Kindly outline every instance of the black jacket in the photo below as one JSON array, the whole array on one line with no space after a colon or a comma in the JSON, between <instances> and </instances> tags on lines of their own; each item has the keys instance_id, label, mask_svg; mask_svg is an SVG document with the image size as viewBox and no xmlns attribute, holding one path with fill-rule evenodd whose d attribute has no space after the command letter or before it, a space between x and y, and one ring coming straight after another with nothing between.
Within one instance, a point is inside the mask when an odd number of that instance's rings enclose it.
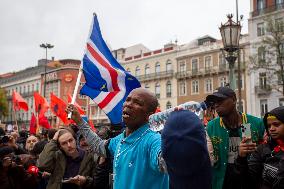
<instances>
[{"instance_id":1,"label":"black jacket","mask_svg":"<svg viewBox=\"0 0 284 189\"><path fill-rule=\"evenodd\" d=\"M276 144L276 143L271 140L267 144L263 144L258 146L257 150L248 158L244 158L238 157L236 160L236 168L241 175L243 188L256 189L284 189L284 152L282 151L275 153L272 152Z\"/></svg>"}]
</instances>

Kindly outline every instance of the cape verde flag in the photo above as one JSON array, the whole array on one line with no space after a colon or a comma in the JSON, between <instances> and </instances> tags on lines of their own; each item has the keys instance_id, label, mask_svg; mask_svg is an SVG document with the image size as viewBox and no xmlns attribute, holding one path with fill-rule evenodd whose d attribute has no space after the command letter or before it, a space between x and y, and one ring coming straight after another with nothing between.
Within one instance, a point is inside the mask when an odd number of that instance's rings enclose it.
<instances>
[{"instance_id":1,"label":"cape verde flag","mask_svg":"<svg viewBox=\"0 0 284 189\"><path fill-rule=\"evenodd\" d=\"M141 86L138 80L123 68L112 55L111 51L110 51L102 37L99 25L96 14L94 14L93 21L91 27L90 34L88 39L85 53L83 59L83 71L85 78L86 82L80 91L81 94L89 96L107 115L110 120L112 124L118 124L122 122L122 107L125 100L128 95L132 90Z\"/></svg>"}]
</instances>

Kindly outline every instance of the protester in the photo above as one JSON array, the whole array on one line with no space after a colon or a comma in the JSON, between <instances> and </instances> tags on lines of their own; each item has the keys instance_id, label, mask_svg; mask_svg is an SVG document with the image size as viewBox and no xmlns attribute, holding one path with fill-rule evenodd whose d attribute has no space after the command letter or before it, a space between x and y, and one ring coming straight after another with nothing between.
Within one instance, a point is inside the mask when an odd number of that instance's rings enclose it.
<instances>
[{"instance_id":1,"label":"protester","mask_svg":"<svg viewBox=\"0 0 284 189\"><path fill-rule=\"evenodd\" d=\"M48 135L47 133L48 137L48 141L52 140L54 136L57 131L57 129L52 128L48 130Z\"/></svg>"},{"instance_id":2,"label":"protester","mask_svg":"<svg viewBox=\"0 0 284 189\"><path fill-rule=\"evenodd\" d=\"M40 134L40 141L44 141L42 140L48 141L48 129L44 128L42 128Z\"/></svg>"},{"instance_id":3,"label":"protester","mask_svg":"<svg viewBox=\"0 0 284 189\"><path fill-rule=\"evenodd\" d=\"M3 189L32 189L36 188L36 180L34 176L29 174L24 170L23 166L19 165L15 162L15 157L13 148L12 148L8 146L2 146L0 149L0 188Z\"/></svg>"},{"instance_id":4,"label":"protester","mask_svg":"<svg viewBox=\"0 0 284 189\"><path fill-rule=\"evenodd\" d=\"M235 160L238 155L238 148L241 141L242 136L241 127L246 127L250 128L251 132L251 138L255 143L259 143L263 138L264 131L264 127L263 123L261 119L244 113L238 112L236 109L236 103L237 101L235 92L231 89L227 87L220 87L215 90L213 94L207 96L206 101L211 102L215 104L215 109L219 116L208 123L207 128L207 132L210 138L213 145L214 153L214 158L216 161L213 167L213 178L212 185L213 189L228 189L226 188L235 189L241 189L241 178L239 174L235 171Z\"/></svg>"},{"instance_id":5,"label":"protester","mask_svg":"<svg viewBox=\"0 0 284 189\"><path fill-rule=\"evenodd\" d=\"M4 129L0 130L0 147L5 146L11 147L13 150L15 154L15 155L26 154L27 152L19 146L16 142L16 141L12 135L6 135L5 131L3 130Z\"/></svg>"},{"instance_id":6,"label":"protester","mask_svg":"<svg viewBox=\"0 0 284 189\"><path fill-rule=\"evenodd\" d=\"M58 130L55 134L52 140L46 145L44 149L39 156L38 163L38 167L42 170L51 173L51 175L48 182L47 189L63 189L67 188L71 189L86 188L93 188L93 177L95 172L96 162L94 154L86 152L77 147L74 132L70 128L66 127Z\"/></svg>"},{"instance_id":7,"label":"protester","mask_svg":"<svg viewBox=\"0 0 284 189\"><path fill-rule=\"evenodd\" d=\"M170 188L173 189L211 189L211 168L207 146L205 130L201 121L194 113L190 111L183 110L181 111L172 112L165 124L164 129L162 133L162 154L164 159L166 163L170 181Z\"/></svg>"},{"instance_id":8,"label":"protester","mask_svg":"<svg viewBox=\"0 0 284 189\"><path fill-rule=\"evenodd\" d=\"M90 147L86 141L85 137L82 135L80 135L79 138L79 146L82 150L86 151L90 151Z\"/></svg>"},{"instance_id":9,"label":"protester","mask_svg":"<svg viewBox=\"0 0 284 189\"><path fill-rule=\"evenodd\" d=\"M256 148L256 143L251 142L250 138L244 138L241 143L239 149L239 155L236 161L237 168L243 178L243 187L252 189L256 188L261 189L284 189L284 106L273 109L269 112L265 114L263 121L267 132L269 137L267 143L261 144ZM248 153L252 153L252 155L248 158Z\"/></svg>"},{"instance_id":10,"label":"protester","mask_svg":"<svg viewBox=\"0 0 284 189\"><path fill-rule=\"evenodd\" d=\"M155 112L158 102L156 97L146 89L138 88L131 91L123 105L123 115L122 117L126 127L125 131L116 137L109 140L103 140L95 133L91 130L87 122L82 119L77 109L74 105L68 105L67 112L72 112L72 118L78 125L81 133L85 136L87 141L93 150L93 151L98 153L104 157L113 157L114 183L114 188L132 189L149 188L147 189L168 188L168 175L164 173L165 169L165 164L161 156L161 135L149 129L148 119L151 114Z\"/></svg>"},{"instance_id":11,"label":"protester","mask_svg":"<svg viewBox=\"0 0 284 189\"><path fill-rule=\"evenodd\" d=\"M14 131L9 134L15 139L16 142L18 140L19 136L18 132Z\"/></svg>"},{"instance_id":12,"label":"protester","mask_svg":"<svg viewBox=\"0 0 284 189\"><path fill-rule=\"evenodd\" d=\"M30 153L36 143L39 142L39 138L34 135L31 135L27 138L25 148L27 151L28 152Z\"/></svg>"},{"instance_id":13,"label":"protester","mask_svg":"<svg viewBox=\"0 0 284 189\"><path fill-rule=\"evenodd\" d=\"M16 140L17 145L18 145L23 149L24 149L26 144L26 140L28 137L28 132L24 130L23 130L19 132L19 137L17 141Z\"/></svg>"}]
</instances>

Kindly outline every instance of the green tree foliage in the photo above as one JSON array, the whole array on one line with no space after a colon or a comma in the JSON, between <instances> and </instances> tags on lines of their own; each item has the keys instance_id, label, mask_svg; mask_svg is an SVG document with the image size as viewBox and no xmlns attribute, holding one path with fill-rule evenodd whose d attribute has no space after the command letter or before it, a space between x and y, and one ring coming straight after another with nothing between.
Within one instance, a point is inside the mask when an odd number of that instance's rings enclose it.
<instances>
[{"instance_id":1,"label":"green tree foliage","mask_svg":"<svg viewBox=\"0 0 284 189\"><path fill-rule=\"evenodd\" d=\"M8 104L6 96L6 91L4 89L0 88L0 118L4 116L7 116L8 114Z\"/></svg>"},{"instance_id":2,"label":"green tree foliage","mask_svg":"<svg viewBox=\"0 0 284 189\"><path fill-rule=\"evenodd\" d=\"M259 38L262 38L261 42L257 44L255 48L256 50L256 54L250 57L250 61L252 64L252 70L262 70L262 72L266 72L267 77L267 81L269 82L270 87L280 92L284 95L284 64L283 60L284 56L284 24L283 19L274 19L270 17L265 19L265 35ZM256 32L261 32L260 30Z\"/></svg>"}]
</instances>

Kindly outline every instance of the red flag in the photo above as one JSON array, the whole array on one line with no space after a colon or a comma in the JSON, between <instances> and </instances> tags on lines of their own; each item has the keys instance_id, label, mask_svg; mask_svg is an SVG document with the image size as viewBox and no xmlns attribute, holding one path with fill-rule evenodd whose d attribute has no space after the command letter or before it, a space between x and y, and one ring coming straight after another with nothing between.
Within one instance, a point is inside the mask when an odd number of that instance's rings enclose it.
<instances>
[{"instance_id":1,"label":"red flag","mask_svg":"<svg viewBox=\"0 0 284 189\"><path fill-rule=\"evenodd\" d=\"M43 116L46 111L48 110L49 106L49 105L46 99L39 94L38 92L34 92L35 108L35 112L39 114L39 116Z\"/></svg>"},{"instance_id":2,"label":"red flag","mask_svg":"<svg viewBox=\"0 0 284 189\"><path fill-rule=\"evenodd\" d=\"M97 132L97 130L94 126L93 122L90 120L89 119L89 124L91 128L94 132Z\"/></svg>"},{"instance_id":3,"label":"red flag","mask_svg":"<svg viewBox=\"0 0 284 189\"><path fill-rule=\"evenodd\" d=\"M14 110L18 110L23 109L24 111L28 111L28 105L27 103L20 94L15 91L13 91L12 98Z\"/></svg>"},{"instance_id":4,"label":"red flag","mask_svg":"<svg viewBox=\"0 0 284 189\"><path fill-rule=\"evenodd\" d=\"M85 115L85 112L77 102L74 103L74 104L77 108L80 114L81 115ZM68 103L71 103L72 99L71 95L69 93L68 95Z\"/></svg>"},{"instance_id":5,"label":"red flag","mask_svg":"<svg viewBox=\"0 0 284 189\"><path fill-rule=\"evenodd\" d=\"M66 114L65 110L67 106L67 104L61 99L56 96L52 93L50 95L51 105L50 103L51 109L51 111L58 117L62 120L65 125L69 124L69 121L67 117L67 112Z\"/></svg>"},{"instance_id":6,"label":"red flag","mask_svg":"<svg viewBox=\"0 0 284 189\"><path fill-rule=\"evenodd\" d=\"M51 127L49 123L47 118L45 117L47 116L42 115L40 116L39 117L39 125L47 129L50 129Z\"/></svg>"},{"instance_id":7,"label":"red flag","mask_svg":"<svg viewBox=\"0 0 284 189\"><path fill-rule=\"evenodd\" d=\"M32 113L30 124L30 134L36 134L37 125L36 122L36 115L35 117L34 113Z\"/></svg>"}]
</instances>

